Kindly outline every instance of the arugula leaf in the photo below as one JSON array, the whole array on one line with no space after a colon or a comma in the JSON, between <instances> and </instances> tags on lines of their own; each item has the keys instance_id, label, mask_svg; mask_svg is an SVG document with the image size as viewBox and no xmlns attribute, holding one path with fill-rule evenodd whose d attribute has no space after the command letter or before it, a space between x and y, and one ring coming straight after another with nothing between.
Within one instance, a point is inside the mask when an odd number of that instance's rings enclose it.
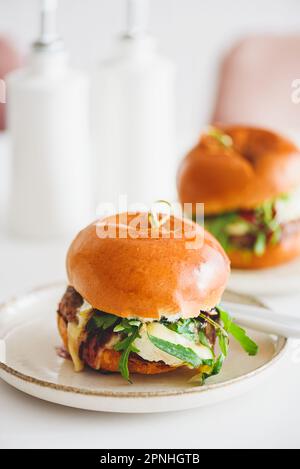
<instances>
[{"instance_id":1,"label":"arugula leaf","mask_svg":"<svg viewBox=\"0 0 300 469\"><path fill-rule=\"evenodd\" d=\"M115 326L113 332L121 332L125 330L124 328L125 327L121 325L123 324L117 324L119 325Z\"/></svg>"},{"instance_id":2,"label":"arugula leaf","mask_svg":"<svg viewBox=\"0 0 300 469\"><path fill-rule=\"evenodd\" d=\"M274 200L271 199L264 202L258 210L258 214L261 214L265 223L267 224L271 222L273 220L274 216Z\"/></svg>"},{"instance_id":3,"label":"arugula leaf","mask_svg":"<svg viewBox=\"0 0 300 469\"><path fill-rule=\"evenodd\" d=\"M97 310L95 312L89 321L87 325L87 330L88 332L92 332L98 330L105 330L115 325L119 320L117 316Z\"/></svg>"},{"instance_id":4,"label":"arugula leaf","mask_svg":"<svg viewBox=\"0 0 300 469\"><path fill-rule=\"evenodd\" d=\"M228 354L229 342L228 334L226 330L217 322L215 321L211 318L200 312L199 317L200 317L204 320L209 323L216 329L219 342L220 349L225 358Z\"/></svg>"},{"instance_id":5,"label":"arugula leaf","mask_svg":"<svg viewBox=\"0 0 300 469\"><path fill-rule=\"evenodd\" d=\"M130 326L139 326L141 322L138 320L129 320L129 322L128 322Z\"/></svg>"},{"instance_id":6,"label":"arugula leaf","mask_svg":"<svg viewBox=\"0 0 300 469\"><path fill-rule=\"evenodd\" d=\"M225 250L228 250L230 246L230 240L229 242L230 237L226 230L227 226L236 222L239 218L238 213L227 213L215 217L211 217L205 220L205 228L218 239L220 243Z\"/></svg>"},{"instance_id":7,"label":"arugula leaf","mask_svg":"<svg viewBox=\"0 0 300 469\"><path fill-rule=\"evenodd\" d=\"M290 201L290 200L292 196L292 194L290 193L282 193L278 198L277 200L286 202Z\"/></svg>"},{"instance_id":8,"label":"arugula leaf","mask_svg":"<svg viewBox=\"0 0 300 469\"><path fill-rule=\"evenodd\" d=\"M126 318L122 319L119 325L121 327L117 329L122 329L124 332L125 333L129 334L133 331L133 327L136 326L136 327L140 327L141 323L142 322L137 319L129 319Z\"/></svg>"},{"instance_id":9,"label":"arugula leaf","mask_svg":"<svg viewBox=\"0 0 300 469\"><path fill-rule=\"evenodd\" d=\"M140 327L141 323L142 322L136 319L131 319L123 318L120 323L114 328L114 332L123 332L128 335L132 332L134 327Z\"/></svg>"},{"instance_id":10,"label":"arugula leaf","mask_svg":"<svg viewBox=\"0 0 300 469\"><path fill-rule=\"evenodd\" d=\"M276 217L276 203L281 200L285 200L285 196L283 195L275 199L271 199L264 202L256 211L256 218L257 218L255 226L256 242L255 241L254 251L257 256L260 256L264 254L269 237L272 244L276 244L280 241L282 230L281 226Z\"/></svg>"},{"instance_id":11,"label":"arugula leaf","mask_svg":"<svg viewBox=\"0 0 300 469\"><path fill-rule=\"evenodd\" d=\"M201 371L201 372L194 376L188 381L199 386L203 386L204 385L206 380L211 377L219 374L221 371L225 358L223 354L222 353L214 363L213 362L207 365L211 367L211 370L208 372Z\"/></svg>"},{"instance_id":12,"label":"arugula leaf","mask_svg":"<svg viewBox=\"0 0 300 469\"><path fill-rule=\"evenodd\" d=\"M280 225L276 227L275 227L273 231L273 233L270 240L271 244L276 245L280 241L282 234L282 229Z\"/></svg>"},{"instance_id":13,"label":"arugula leaf","mask_svg":"<svg viewBox=\"0 0 300 469\"><path fill-rule=\"evenodd\" d=\"M133 343L139 334L139 327L133 326L132 332L123 340L115 345L114 349L117 351L122 351L119 363L119 370L123 378L130 382L130 379L128 365L129 356L131 352L139 352L133 344Z\"/></svg>"},{"instance_id":14,"label":"arugula leaf","mask_svg":"<svg viewBox=\"0 0 300 469\"><path fill-rule=\"evenodd\" d=\"M247 336L245 331L236 324L234 323L229 314L219 307L215 308L220 316L223 326L212 319L213 318L208 317L202 313L199 314L199 317L214 326L216 330L221 352L218 358L210 363L206 364L211 367L211 371L202 372L192 378L191 382L195 383L202 386L208 378L220 373L225 359L228 354L229 342L228 334L232 335L241 345L246 352L250 355L256 355L258 351L258 346Z\"/></svg>"},{"instance_id":15,"label":"arugula leaf","mask_svg":"<svg viewBox=\"0 0 300 469\"><path fill-rule=\"evenodd\" d=\"M220 355L216 361L214 365L210 376L214 376L219 374L221 372L222 368L225 358L226 357L222 354L220 354Z\"/></svg>"},{"instance_id":16,"label":"arugula leaf","mask_svg":"<svg viewBox=\"0 0 300 469\"><path fill-rule=\"evenodd\" d=\"M238 212L227 213L216 216L206 218L205 223L206 229L212 233L217 238L224 249L228 251L232 248L235 241L232 242L228 228L232 225L238 226L239 223L246 223L248 230L248 234L253 236L253 244L247 248L253 250L257 256L262 256L270 239L271 244L276 244L280 241L282 230L281 226L276 217L276 207L277 201L288 201L290 196L287 194L282 194L280 197L267 200L253 211L253 219L245 221L244 217ZM239 235L237 232L237 238Z\"/></svg>"},{"instance_id":17,"label":"arugula leaf","mask_svg":"<svg viewBox=\"0 0 300 469\"><path fill-rule=\"evenodd\" d=\"M181 360L194 368L198 368L202 363L203 365L203 360L191 349L178 344L174 344L170 342L156 337L148 334L149 339L152 343L154 345L161 350Z\"/></svg>"},{"instance_id":18,"label":"arugula leaf","mask_svg":"<svg viewBox=\"0 0 300 469\"><path fill-rule=\"evenodd\" d=\"M201 344L207 347L211 348L211 344L209 342L208 338L207 338L205 333L204 331L200 329L198 333L199 340L200 344Z\"/></svg>"},{"instance_id":19,"label":"arugula leaf","mask_svg":"<svg viewBox=\"0 0 300 469\"><path fill-rule=\"evenodd\" d=\"M229 314L219 307L216 308L219 313L225 329L227 333L233 336L235 340L239 342L243 349L251 356L255 356L258 352L258 348L257 344L248 337L245 330L243 329L235 323L233 321Z\"/></svg>"},{"instance_id":20,"label":"arugula leaf","mask_svg":"<svg viewBox=\"0 0 300 469\"><path fill-rule=\"evenodd\" d=\"M222 326L222 325L217 322L210 317L210 316L200 312L198 317L202 319L210 324L218 331L220 330L223 335L227 337L228 335L226 331ZM217 307L216 310L218 310Z\"/></svg>"},{"instance_id":21,"label":"arugula leaf","mask_svg":"<svg viewBox=\"0 0 300 469\"><path fill-rule=\"evenodd\" d=\"M257 256L261 256L265 253L267 242L267 237L265 233L261 231L257 235L256 241L254 247L254 252Z\"/></svg>"},{"instance_id":22,"label":"arugula leaf","mask_svg":"<svg viewBox=\"0 0 300 469\"><path fill-rule=\"evenodd\" d=\"M219 341L219 346L223 356L226 357L228 354L229 344L229 340L228 335L224 335L222 331L218 329L217 334Z\"/></svg>"},{"instance_id":23,"label":"arugula leaf","mask_svg":"<svg viewBox=\"0 0 300 469\"><path fill-rule=\"evenodd\" d=\"M195 322L193 319L189 319L185 320L184 319L180 319L179 321L171 323L166 321L163 321L163 323L166 327L175 332L184 336L190 340L195 342L196 332L196 327Z\"/></svg>"},{"instance_id":24,"label":"arugula leaf","mask_svg":"<svg viewBox=\"0 0 300 469\"><path fill-rule=\"evenodd\" d=\"M128 319L126 318L121 320L121 322L114 327L114 332L120 332L125 335L125 338L114 346L114 349L117 351L122 352L119 363L119 370L124 379L125 379L131 383L129 374L128 363L130 353L136 353L140 351L133 344L135 340L139 335L139 330L141 326L141 322L136 319Z\"/></svg>"}]
</instances>

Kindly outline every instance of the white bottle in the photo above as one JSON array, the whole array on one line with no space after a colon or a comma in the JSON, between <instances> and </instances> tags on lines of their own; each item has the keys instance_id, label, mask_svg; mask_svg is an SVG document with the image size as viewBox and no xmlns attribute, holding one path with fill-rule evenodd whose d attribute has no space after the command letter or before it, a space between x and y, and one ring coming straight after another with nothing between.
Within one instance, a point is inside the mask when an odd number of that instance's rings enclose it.
<instances>
[{"instance_id":1,"label":"white bottle","mask_svg":"<svg viewBox=\"0 0 300 469\"><path fill-rule=\"evenodd\" d=\"M113 56L102 63L96 74L93 87L92 118L93 130L95 190L100 213L101 203L110 202L117 204L119 195L127 195L129 204L136 203L150 204L159 199L173 200L175 193L175 169L176 163L174 153L174 67L172 63L158 54L155 40L144 32L147 13L147 0L128 0L128 22L127 33L120 38Z\"/></svg>"},{"instance_id":2,"label":"white bottle","mask_svg":"<svg viewBox=\"0 0 300 469\"><path fill-rule=\"evenodd\" d=\"M16 235L39 237L62 237L72 235L91 218L91 179L89 145L89 81L83 73L70 69L62 41L57 36L55 30L55 16L57 4L56 0L43 0L42 5L42 31L40 40L35 44L27 68L11 74L7 81L8 124L12 142L12 187L9 214L9 227Z\"/></svg>"}]
</instances>

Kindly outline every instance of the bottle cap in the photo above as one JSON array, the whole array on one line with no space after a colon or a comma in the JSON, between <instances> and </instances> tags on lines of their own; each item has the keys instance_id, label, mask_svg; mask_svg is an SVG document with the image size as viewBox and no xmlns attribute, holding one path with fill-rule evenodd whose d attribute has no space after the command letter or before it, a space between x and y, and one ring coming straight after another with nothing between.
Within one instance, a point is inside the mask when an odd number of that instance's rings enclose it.
<instances>
[{"instance_id":1,"label":"bottle cap","mask_svg":"<svg viewBox=\"0 0 300 469\"><path fill-rule=\"evenodd\" d=\"M132 38L143 36L146 34L149 12L149 0L127 0L127 25L126 30L125 37Z\"/></svg>"},{"instance_id":2,"label":"bottle cap","mask_svg":"<svg viewBox=\"0 0 300 469\"><path fill-rule=\"evenodd\" d=\"M35 50L40 51L60 51L64 49L64 44L62 40L57 33L56 22L58 4L58 0L40 0L40 20L41 22L39 39L33 45Z\"/></svg>"}]
</instances>

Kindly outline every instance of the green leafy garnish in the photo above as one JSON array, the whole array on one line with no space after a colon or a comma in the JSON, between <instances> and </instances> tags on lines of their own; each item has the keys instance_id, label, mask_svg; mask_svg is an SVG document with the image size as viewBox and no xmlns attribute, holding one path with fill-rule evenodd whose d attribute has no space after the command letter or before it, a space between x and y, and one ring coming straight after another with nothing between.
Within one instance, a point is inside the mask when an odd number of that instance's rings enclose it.
<instances>
[{"instance_id":1,"label":"green leafy garnish","mask_svg":"<svg viewBox=\"0 0 300 469\"><path fill-rule=\"evenodd\" d=\"M251 356L255 356L258 352L258 348L257 344L248 337L245 330L243 329L235 323L233 321L229 314L219 307L218 306L217 311L219 312L221 320L223 324L224 328L228 334L232 335L237 342L239 342L243 349Z\"/></svg>"},{"instance_id":2,"label":"green leafy garnish","mask_svg":"<svg viewBox=\"0 0 300 469\"><path fill-rule=\"evenodd\" d=\"M214 376L219 374L221 372L222 368L225 358L226 357L222 354L220 354L216 361L214 365L210 376Z\"/></svg>"},{"instance_id":3,"label":"green leafy garnish","mask_svg":"<svg viewBox=\"0 0 300 469\"><path fill-rule=\"evenodd\" d=\"M121 357L119 363L119 370L124 379L125 379L131 383L130 379L128 365L129 356L131 352L134 353L139 352L133 344L136 338L139 337L139 330L141 326L141 322L136 319L122 319L120 323L115 326L114 332L120 332L124 338L113 347L117 351L122 352Z\"/></svg>"},{"instance_id":4,"label":"green leafy garnish","mask_svg":"<svg viewBox=\"0 0 300 469\"><path fill-rule=\"evenodd\" d=\"M122 319L120 323L114 328L114 332L124 332L124 334L128 335L132 333L133 332L135 327L137 327L139 328L142 322L136 319L130 319L124 318L126 319Z\"/></svg>"},{"instance_id":5,"label":"green leafy garnish","mask_svg":"<svg viewBox=\"0 0 300 469\"><path fill-rule=\"evenodd\" d=\"M211 344L209 342L208 338L207 338L205 333L201 328L198 333L198 336L200 344L209 348L211 347Z\"/></svg>"},{"instance_id":6,"label":"green leafy garnish","mask_svg":"<svg viewBox=\"0 0 300 469\"><path fill-rule=\"evenodd\" d=\"M117 324L119 325L115 326L113 332L117 332L116 333L124 331L124 326L121 325L123 324Z\"/></svg>"},{"instance_id":7,"label":"green leafy garnish","mask_svg":"<svg viewBox=\"0 0 300 469\"><path fill-rule=\"evenodd\" d=\"M121 357L119 363L119 370L123 378L130 382L130 379L128 365L129 356L131 352L139 352L133 344L136 339L139 335L139 327L135 326L132 326L132 329L128 336L120 342L116 344L114 348L117 351L122 352Z\"/></svg>"},{"instance_id":8,"label":"green leafy garnish","mask_svg":"<svg viewBox=\"0 0 300 469\"><path fill-rule=\"evenodd\" d=\"M266 224L270 223L273 220L274 216L274 201L272 200L267 200L262 204L260 208L257 209L257 211L259 215L261 214L263 219Z\"/></svg>"},{"instance_id":9,"label":"green leafy garnish","mask_svg":"<svg viewBox=\"0 0 300 469\"><path fill-rule=\"evenodd\" d=\"M233 321L229 314L219 307L215 310L219 313L221 324L215 321L210 317L202 313L198 316L215 327L221 352L219 356L215 361L210 373L200 373L200 375L196 376L194 382L198 382L199 384L203 384L207 378L220 373L224 361L228 354L229 346L229 335L233 336L241 345L246 352L250 355L256 355L258 351L258 347L247 335L245 331L235 323Z\"/></svg>"},{"instance_id":10,"label":"green leafy garnish","mask_svg":"<svg viewBox=\"0 0 300 469\"><path fill-rule=\"evenodd\" d=\"M153 345L162 351L177 358L188 367L201 370L193 380L199 384L203 384L207 378L220 373L225 358L228 354L229 340L229 335L233 336L241 345L246 352L250 355L255 355L258 350L257 345L249 338L244 330L235 324L227 312L220 308L216 308L211 314L200 312L198 318L186 319L180 319L175 322L170 322L165 318L161 319L160 323L176 333L185 337L191 342L191 346L178 344L148 334L148 338ZM119 370L123 378L130 382L129 366L128 365L130 354L139 352L134 343L140 336L140 330L143 324L137 319L122 319L114 315L102 312L98 310L94 310L94 314L87 323L87 332L96 334L109 329L120 335L120 341L115 344L114 349L121 353L119 364ZM219 344L220 352L218 357L215 356L213 347L206 335L208 324L215 329ZM192 344L200 344L208 348L211 352L211 359L203 359L192 349Z\"/></svg>"},{"instance_id":11,"label":"green leafy garnish","mask_svg":"<svg viewBox=\"0 0 300 469\"><path fill-rule=\"evenodd\" d=\"M224 249L227 250L230 248L230 236L226 229L228 225L235 223L239 220L238 213L227 213L219 216L206 218L205 222L205 226L207 230L217 238Z\"/></svg>"},{"instance_id":12,"label":"green leafy garnish","mask_svg":"<svg viewBox=\"0 0 300 469\"><path fill-rule=\"evenodd\" d=\"M208 314L200 313L199 314L199 318L201 318L206 322L210 323L216 330L221 332L222 334L223 335L227 337L228 336L227 333L220 323L217 322L211 318Z\"/></svg>"},{"instance_id":13,"label":"green leafy garnish","mask_svg":"<svg viewBox=\"0 0 300 469\"><path fill-rule=\"evenodd\" d=\"M128 323L130 326L140 326L141 322L138 320L129 320Z\"/></svg>"},{"instance_id":14,"label":"green leafy garnish","mask_svg":"<svg viewBox=\"0 0 300 469\"><path fill-rule=\"evenodd\" d=\"M284 193L282 194L278 197L279 202L280 201L282 201L287 202L291 200L292 194L290 193Z\"/></svg>"},{"instance_id":15,"label":"green leafy garnish","mask_svg":"<svg viewBox=\"0 0 300 469\"><path fill-rule=\"evenodd\" d=\"M204 385L206 380L211 377L217 375L221 372L223 364L225 359L224 355L220 354L220 355L214 363L211 368L210 372L203 372L203 371L194 376L190 381L192 383L202 386Z\"/></svg>"},{"instance_id":16,"label":"green leafy garnish","mask_svg":"<svg viewBox=\"0 0 300 469\"><path fill-rule=\"evenodd\" d=\"M194 319L181 319L176 322L171 323L166 321L162 320L162 322L166 327L175 332L184 336L188 339L194 342L197 331L195 321Z\"/></svg>"},{"instance_id":17,"label":"green leafy garnish","mask_svg":"<svg viewBox=\"0 0 300 469\"><path fill-rule=\"evenodd\" d=\"M228 354L229 344L229 339L227 331L222 326L222 325L215 321L213 319L206 315L202 313L201 312L199 316L207 322L211 324L216 330L217 335L221 352L221 354L218 359L217 358L216 365L218 362L218 366L215 368L213 368L212 373L215 374L217 369L220 371L222 367L223 362L225 358ZM206 378L208 377L207 375Z\"/></svg>"},{"instance_id":18,"label":"green leafy garnish","mask_svg":"<svg viewBox=\"0 0 300 469\"><path fill-rule=\"evenodd\" d=\"M236 211L206 218L205 223L205 228L215 236L226 251L229 251L234 248L242 249L254 252L258 256L262 256L265 252L268 243L276 244L280 241L282 233L282 228L276 217L276 205L278 201L288 201L290 196L285 193L275 199L270 199L265 202L254 210L245 213ZM249 241L246 240L250 245L244 245L244 235L249 235Z\"/></svg>"},{"instance_id":19,"label":"green leafy garnish","mask_svg":"<svg viewBox=\"0 0 300 469\"><path fill-rule=\"evenodd\" d=\"M95 312L88 322L87 325L87 331L89 332L93 332L99 330L104 330L109 329L109 328L114 326L119 320L120 319L116 316L111 314L105 313L99 310L95 310Z\"/></svg>"},{"instance_id":20,"label":"green leafy garnish","mask_svg":"<svg viewBox=\"0 0 300 469\"><path fill-rule=\"evenodd\" d=\"M229 340L228 335L224 335L223 331L219 329L217 332L218 339L219 341L219 346L223 356L226 357L228 354L229 344Z\"/></svg>"},{"instance_id":21,"label":"green leafy garnish","mask_svg":"<svg viewBox=\"0 0 300 469\"><path fill-rule=\"evenodd\" d=\"M193 368L197 368L203 364L203 360L190 348L178 344L174 344L170 342L156 337L148 334L149 339L152 343L154 345L161 350L181 360L185 363L193 367Z\"/></svg>"},{"instance_id":22,"label":"green leafy garnish","mask_svg":"<svg viewBox=\"0 0 300 469\"><path fill-rule=\"evenodd\" d=\"M272 235L270 240L271 244L275 245L280 242L280 241L282 234L282 230L281 226L278 226L274 228Z\"/></svg>"},{"instance_id":23,"label":"green leafy garnish","mask_svg":"<svg viewBox=\"0 0 300 469\"><path fill-rule=\"evenodd\" d=\"M254 246L254 252L257 256L261 256L265 253L267 242L267 237L265 233L263 232L259 232Z\"/></svg>"}]
</instances>

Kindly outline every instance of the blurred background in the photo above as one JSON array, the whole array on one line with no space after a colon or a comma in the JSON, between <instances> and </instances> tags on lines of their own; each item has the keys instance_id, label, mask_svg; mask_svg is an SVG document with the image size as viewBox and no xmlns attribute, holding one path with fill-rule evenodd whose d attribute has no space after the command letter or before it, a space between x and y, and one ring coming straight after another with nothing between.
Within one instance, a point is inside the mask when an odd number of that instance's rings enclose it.
<instances>
[{"instance_id":1,"label":"blurred background","mask_svg":"<svg viewBox=\"0 0 300 469\"><path fill-rule=\"evenodd\" d=\"M211 123L242 123L267 126L300 137L299 108L292 100L293 84L300 76L300 35L299 30L300 2L296 0L151 0L12 0L0 0L0 75L7 85L7 109L0 103L0 228L5 235L43 238L67 235L68 239L88 220L95 215L95 204L116 199L119 194L128 193L131 201L148 203L159 198L176 200L176 171L187 150L195 144L204 126ZM57 3L57 31L64 41L70 64L67 68L56 37L41 37L41 5L50 10ZM129 4L133 8L147 3L149 7L148 14L128 13ZM157 40L157 52L147 38L147 31ZM89 96L85 82L89 82ZM87 210L90 200L91 212Z\"/></svg>"},{"instance_id":2,"label":"blurred background","mask_svg":"<svg viewBox=\"0 0 300 469\"><path fill-rule=\"evenodd\" d=\"M236 42L249 35L262 34L290 34L299 32L300 4L298 0L152 0L148 28L158 39L161 52L175 62L177 70L176 85L176 109L177 125L180 133L193 136L197 136L201 127L209 119L216 92L220 62L224 55ZM124 30L126 1L122 0L60 0L58 13L59 31L63 36L73 64L77 66L92 69L96 63L108 55L116 35ZM0 0L0 33L10 35L24 55L28 52L29 44L36 39L38 15L37 0Z\"/></svg>"}]
</instances>

